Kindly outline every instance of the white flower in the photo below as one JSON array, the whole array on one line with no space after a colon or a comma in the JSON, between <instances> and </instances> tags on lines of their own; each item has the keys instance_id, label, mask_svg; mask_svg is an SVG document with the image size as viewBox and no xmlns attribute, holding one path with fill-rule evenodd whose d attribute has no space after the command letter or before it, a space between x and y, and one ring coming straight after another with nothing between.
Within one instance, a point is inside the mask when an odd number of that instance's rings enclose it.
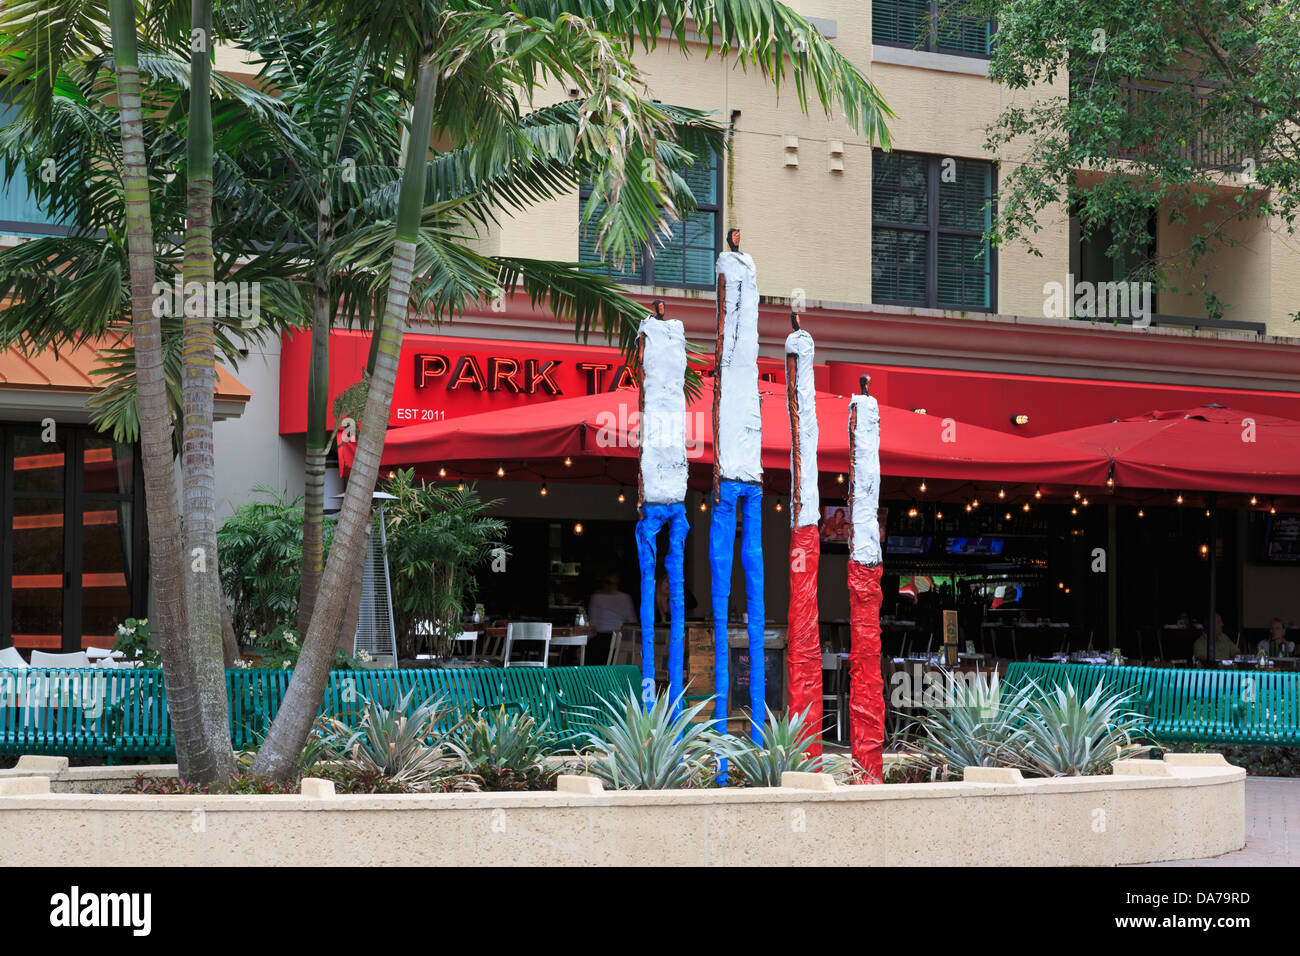
<instances>
[{"instance_id":1,"label":"white flower","mask_svg":"<svg viewBox=\"0 0 1300 956\"><path fill-rule=\"evenodd\" d=\"M370 654L364 650L362 650L357 653L357 660L363 663L369 662L373 659Z\"/></svg>"},{"instance_id":2,"label":"white flower","mask_svg":"<svg viewBox=\"0 0 1300 956\"><path fill-rule=\"evenodd\" d=\"M292 631L285 632L285 639L287 644L292 647L298 647L298 640Z\"/></svg>"},{"instance_id":3,"label":"white flower","mask_svg":"<svg viewBox=\"0 0 1300 956\"><path fill-rule=\"evenodd\" d=\"M282 662L281 669L290 669L293 662L286 660Z\"/></svg>"}]
</instances>

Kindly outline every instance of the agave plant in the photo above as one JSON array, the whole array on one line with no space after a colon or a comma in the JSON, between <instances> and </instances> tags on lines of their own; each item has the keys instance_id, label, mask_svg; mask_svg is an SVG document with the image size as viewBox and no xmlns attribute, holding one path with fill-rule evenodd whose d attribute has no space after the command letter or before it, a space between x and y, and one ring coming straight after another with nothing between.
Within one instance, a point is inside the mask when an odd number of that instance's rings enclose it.
<instances>
[{"instance_id":1,"label":"agave plant","mask_svg":"<svg viewBox=\"0 0 1300 956\"><path fill-rule=\"evenodd\" d=\"M542 788L555 771L548 765L546 757L556 749L556 738L545 721L539 722L527 713L509 713L503 708L488 710L461 724L454 736L457 749L463 756L466 770L478 776L488 790Z\"/></svg>"},{"instance_id":2,"label":"agave plant","mask_svg":"<svg viewBox=\"0 0 1300 956\"><path fill-rule=\"evenodd\" d=\"M943 671L943 692L938 703L926 706L923 714L905 731L901 749L915 765L935 776L957 775L967 766L1003 766L1009 761L1008 748L1030 700L1031 684L1023 687L1006 697L996 672L958 675Z\"/></svg>"},{"instance_id":3,"label":"agave plant","mask_svg":"<svg viewBox=\"0 0 1300 956\"><path fill-rule=\"evenodd\" d=\"M728 783L732 785L760 787L780 787L782 773L787 771L820 772L828 763L824 756L809 757L805 751L818 739L815 730L806 723L806 713L776 715L768 708L761 744L755 744L747 738L727 737L724 747L728 762Z\"/></svg>"},{"instance_id":4,"label":"agave plant","mask_svg":"<svg viewBox=\"0 0 1300 956\"><path fill-rule=\"evenodd\" d=\"M709 698L673 716L673 702L666 693L656 695L653 705L647 710L637 692L633 690L616 702L603 701L612 716L603 736L593 733L585 734L590 743L586 769L614 789L666 789L705 786L718 771L714 751L723 752L727 749L726 739L714 731L709 721L694 721L713 701Z\"/></svg>"},{"instance_id":5,"label":"agave plant","mask_svg":"<svg viewBox=\"0 0 1300 956\"><path fill-rule=\"evenodd\" d=\"M1132 698L1131 691L1113 691L1103 680L1085 700L1067 679L1065 684L1042 689L1030 682L1031 697L1020 724L1008 742L1010 762L1030 772L1047 776L1069 776L1104 772L1110 761L1130 757L1147 749L1147 745L1134 743L1134 738L1145 726L1145 718L1127 708Z\"/></svg>"},{"instance_id":6,"label":"agave plant","mask_svg":"<svg viewBox=\"0 0 1300 956\"><path fill-rule=\"evenodd\" d=\"M381 777L394 782L415 786L428 784L461 771L465 763L465 756L454 738L460 724L445 730L440 727L445 723L449 708L441 698L432 698L412 708L413 690L402 697L391 710L371 698L364 700L359 723L355 730L335 718L325 718L318 721L317 727L322 751L329 751L332 757L363 777Z\"/></svg>"}]
</instances>

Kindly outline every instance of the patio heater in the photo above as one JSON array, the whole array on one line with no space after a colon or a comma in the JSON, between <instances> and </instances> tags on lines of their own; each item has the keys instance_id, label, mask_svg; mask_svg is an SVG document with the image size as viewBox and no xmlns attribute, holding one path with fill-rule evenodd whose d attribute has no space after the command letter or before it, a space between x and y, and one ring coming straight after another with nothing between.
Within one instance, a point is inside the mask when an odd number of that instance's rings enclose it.
<instances>
[{"instance_id":1,"label":"patio heater","mask_svg":"<svg viewBox=\"0 0 1300 956\"><path fill-rule=\"evenodd\" d=\"M377 491L372 494L372 522L369 530L358 617L353 644L353 656L364 651L377 661L387 657L395 669L398 663L384 520L384 500L396 500L394 495Z\"/></svg>"}]
</instances>

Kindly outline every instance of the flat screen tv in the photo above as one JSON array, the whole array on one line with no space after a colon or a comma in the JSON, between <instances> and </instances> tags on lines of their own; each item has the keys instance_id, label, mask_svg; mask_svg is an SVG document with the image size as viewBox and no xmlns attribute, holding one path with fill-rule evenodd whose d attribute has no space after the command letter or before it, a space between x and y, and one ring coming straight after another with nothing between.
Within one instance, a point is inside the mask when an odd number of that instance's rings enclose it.
<instances>
[{"instance_id":1,"label":"flat screen tv","mask_svg":"<svg viewBox=\"0 0 1300 956\"><path fill-rule=\"evenodd\" d=\"M886 553L893 556L904 555L926 555L929 551L932 540L930 536L918 536L888 535L886 541Z\"/></svg>"},{"instance_id":2,"label":"flat screen tv","mask_svg":"<svg viewBox=\"0 0 1300 956\"><path fill-rule=\"evenodd\" d=\"M1267 561L1292 564L1300 562L1300 517L1288 515L1269 515L1263 546L1263 558Z\"/></svg>"},{"instance_id":3,"label":"flat screen tv","mask_svg":"<svg viewBox=\"0 0 1300 956\"><path fill-rule=\"evenodd\" d=\"M972 537L964 537L954 536L946 539L944 549L947 554L954 555L990 556L1002 554L1004 539L995 537L980 536Z\"/></svg>"}]
</instances>

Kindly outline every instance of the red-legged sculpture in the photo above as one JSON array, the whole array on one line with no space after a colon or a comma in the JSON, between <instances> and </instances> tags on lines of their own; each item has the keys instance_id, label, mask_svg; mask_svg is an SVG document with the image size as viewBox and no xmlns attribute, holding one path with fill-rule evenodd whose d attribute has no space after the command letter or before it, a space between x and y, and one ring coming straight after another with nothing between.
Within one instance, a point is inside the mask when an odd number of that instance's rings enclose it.
<instances>
[{"instance_id":1,"label":"red-legged sculpture","mask_svg":"<svg viewBox=\"0 0 1300 956\"><path fill-rule=\"evenodd\" d=\"M868 783L883 781L884 702L879 615L881 603L882 550L879 518L880 465L879 461L880 419L877 401L869 395L870 376L861 376L862 394L851 397L849 414L850 478L849 507L850 514L848 580L850 607L851 646L849 664L849 726L852 756L864 773Z\"/></svg>"},{"instance_id":2,"label":"red-legged sculpture","mask_svg":"<svg viewBox=\"0 0 1300 956\"><path fill-rule=\"evenodd\" d=\"M787 657L790 714L806 714L805 725L814 736L807 751L810 756L820 756L823 724L822 701L822 676L817 593L820 543L818 531L819 505L817 452L818 430L814 376L814 344L811 335L801 327L797 313L790 313L793 330L785 342L787 398L791 437L791 487L790 514L791 522Z\"/></svg>"}]
</instances>

